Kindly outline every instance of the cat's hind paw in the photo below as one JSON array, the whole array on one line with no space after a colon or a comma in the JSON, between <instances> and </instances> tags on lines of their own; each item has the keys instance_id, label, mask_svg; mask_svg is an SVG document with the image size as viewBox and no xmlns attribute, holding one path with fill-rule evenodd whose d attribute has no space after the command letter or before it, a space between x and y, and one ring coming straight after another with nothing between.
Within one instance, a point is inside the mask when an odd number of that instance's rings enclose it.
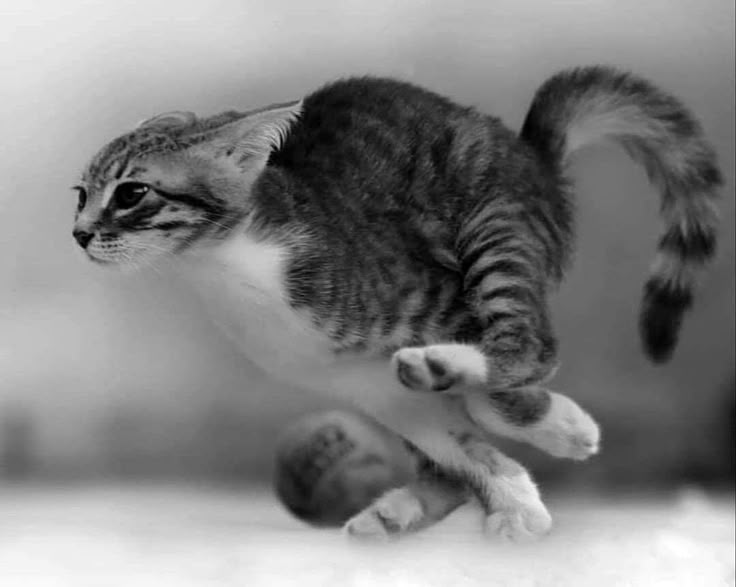
<instances>
[{"instance_id":1,"label":"cat's hind paw","mask_svg":"<svg viewBox=\"0 0 736 587\"><path fill-rule=\"evenodd\" d=\"M373 540L384 540L413 532L425 517L424 507L420 501L409 488L392 489L345 523L344 533L353 538Z\"/></svg>"},{"instance_id":2,"label":"cat's hind paw","mask_svg":"<svg viewBox=\"0 0 736 587\"><path fill-rule=\"evenodd\" d=\"M474 346L462 344L438 344L421 347L405 347L395 352L392 359L392 367L396 376L404 386L414 390L442 391L447 390L460 383L481 383L485 381L487 374L486 357Z\"/></svg>"},{"instance_id":3,"label":"cat's hind paw","mask_svg":"<svg viewBox=\"0 0 736 587\"><path fill-rule=\"evenodd\" d=\"M561 394L551 392L552 398L549 412L543 420L530 428L529 440L537 447L556 457L577 460L584 460L594 455L599 451L600 437L600 431L599 427L592 417L571 399Z\"/></svg>"}]
</instances>

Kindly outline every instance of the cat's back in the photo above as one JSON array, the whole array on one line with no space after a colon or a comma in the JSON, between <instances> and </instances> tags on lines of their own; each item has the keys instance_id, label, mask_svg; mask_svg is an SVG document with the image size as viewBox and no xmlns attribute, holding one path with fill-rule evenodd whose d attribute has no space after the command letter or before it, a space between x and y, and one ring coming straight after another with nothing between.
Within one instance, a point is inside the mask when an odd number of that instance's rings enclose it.
<instances>
[{"instance_id":1,"label":"cat's back","mask_svg":"<svg viewBox=\"0 0 736 587\"><path fill-rule=\"evenodd\" d=\"M424 117L429 114L440 116L447 116L463 109L444 96L413 83L386 77L361 76L340 79L326 84L306 96L303 103L305 116L326 111L351 110L389 119L398 119L408 120L414 117Z\"/></svg>"},{"instance_id":2,"label":"cat's back","mask_svg":"<svg viewBox=\"0 0 736 587\"><path fill-rule=\"evenodd\" d=\"M348 168L379 168L386 173L386 163L400 163L414 159L420 147L437 143L435 150L443 149L439 143L447 141L451 121L470 111L435 93L410 83L388 78L363 76L347 78L326 84L304 98L300 115L280 149L271 156L271 163L298 171L309 167L338 174ZM339 161L334 158L338 151L340 155Z\"/></svg>"}]
</instances>

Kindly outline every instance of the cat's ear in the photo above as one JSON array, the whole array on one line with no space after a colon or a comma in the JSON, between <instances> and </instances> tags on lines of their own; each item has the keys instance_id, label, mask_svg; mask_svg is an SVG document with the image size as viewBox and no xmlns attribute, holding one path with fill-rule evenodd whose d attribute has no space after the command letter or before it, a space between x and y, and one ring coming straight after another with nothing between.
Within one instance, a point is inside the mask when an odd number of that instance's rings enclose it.
<instances>
[{"instance_id":1,"label":"cat's ear","mask_svg":"<svg viewBox=\"0 0 736 587\"><path fill-rule=\"evenodd\" d=\"M241 118L223 125L215 130L207 142L210 148L214 148L215 156L232 158L238 164L248 159L261 160L265 162L272 151L280 147L291 127L301 113L302 101L295 101L290 103L274 105L245 115Z\"/></svg>"},{"instance_id":2,"label":"cat's ear","mask_svg":"<svg viewBox=\"0 0 736 587\"><path fill-rule=\"evenodd\" d=\"M160 114L142 121L136 126L137 129L144 128L156 128L167 129L178 127L190 126L196 122L197 118L193 112L179 111L171 112Z\"/></svg>"}]
</instances>

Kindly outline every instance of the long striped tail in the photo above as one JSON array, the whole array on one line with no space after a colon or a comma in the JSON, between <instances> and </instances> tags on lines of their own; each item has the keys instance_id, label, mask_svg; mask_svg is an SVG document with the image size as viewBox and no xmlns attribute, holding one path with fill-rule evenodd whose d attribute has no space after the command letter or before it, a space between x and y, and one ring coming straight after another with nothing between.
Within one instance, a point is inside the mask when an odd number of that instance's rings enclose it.
<instances>
[{"instance_id":1,"label":"long striped tail","mask_svg":"<svg viewBox=\"0 0 736 587\"><path fill-rule=\"evenodd\" d=\"M683 316L692 304L694 285L703 268L715 253L717 216L715 202L722 178L713 149L705 139L700 125L691 112L675 98L640 77L608 67L592 66L562 71L546 81L536 93L521 132L521 137L536 149L544 163L561 174L570 155L585 145L603 140L612 140L623 146L633 159L643 164L652 182L659 188L661 195L661 211L665 224L665 230L659 242L657 255L645 287L640 319L640 330L646 352L656 363L670 359L675 346Z\"/></svg>"}]
</instances>

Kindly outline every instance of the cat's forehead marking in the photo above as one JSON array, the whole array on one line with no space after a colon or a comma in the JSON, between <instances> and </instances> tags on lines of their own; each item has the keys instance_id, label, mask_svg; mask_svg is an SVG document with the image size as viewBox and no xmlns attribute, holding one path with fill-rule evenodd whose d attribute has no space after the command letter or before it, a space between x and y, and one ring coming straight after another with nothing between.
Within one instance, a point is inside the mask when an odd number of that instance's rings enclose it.
<instances>
[{"instance_id":1,"label":"cat's forehead marking","mask_svg":"<svg viewBox=\"0 0 736 587\"><path fill-rule=\"evenodd\" d=\"M208 139L213 131L226 124L244 116L269 109L268 107L247 113L228 111L206 118L197 120L190 125L171 129L151 128L142 127L117 137L100 150L92 160L83 174L82 180L92 188L101 190L113 179L118 179L129 172L128 165L148 155L169 153L182 150Z\"/></svg>"},{"instance_id":2,"label":"cat's forehead marking","mask_svg":"<svg viewBox=\"0 0 736 587\"><path fill-rule=\"evenodd\" d=\"M111 181L122 178L131 161L153 154L173 152L181 149L184 145L174 136L160 132L154 132L144 129L131 132L114 139L93 158L84 175L85 180L94 187L101 189Z\"/></svg>"}]
</instances>

